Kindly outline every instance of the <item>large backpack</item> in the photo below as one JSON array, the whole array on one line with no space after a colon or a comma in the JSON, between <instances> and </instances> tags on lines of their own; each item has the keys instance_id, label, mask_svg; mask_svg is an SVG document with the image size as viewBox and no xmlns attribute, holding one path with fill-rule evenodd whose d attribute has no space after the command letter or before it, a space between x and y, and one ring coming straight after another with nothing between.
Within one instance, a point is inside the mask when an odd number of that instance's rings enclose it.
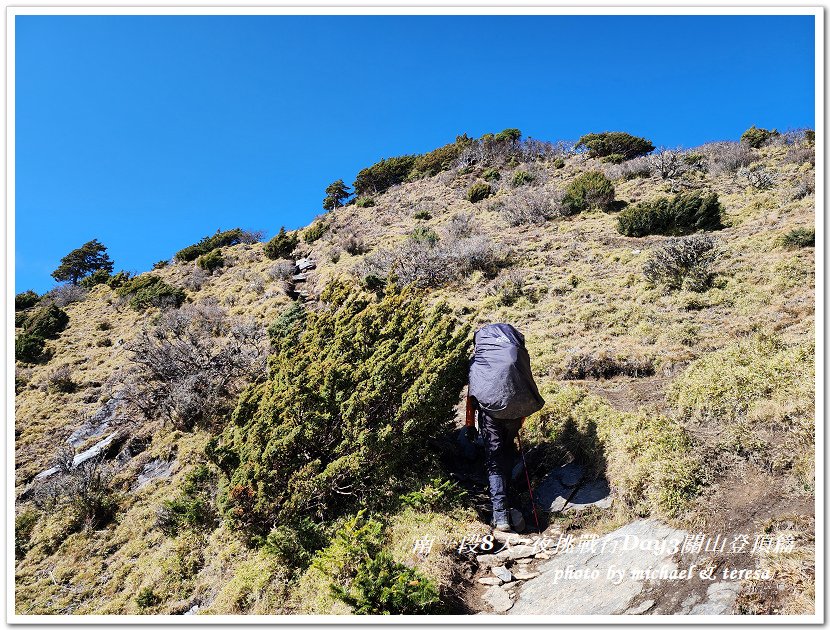
<instances>
[{"instance_id":1,"label":"large backpack","mask_svg":"<svg viewBox=\"0 0 830 630\"><path fill-rule=\"evenodd\" d=\"M539 393L531 372L529 356L525 346L523 335L510 324L497 323L484 326L475 333L474 338L475 350L470 362L468 394L475 398L480 408L493 418L500 419L513 419L528 416L542 408L545 402Z\"/></svg>"}]
</instances>

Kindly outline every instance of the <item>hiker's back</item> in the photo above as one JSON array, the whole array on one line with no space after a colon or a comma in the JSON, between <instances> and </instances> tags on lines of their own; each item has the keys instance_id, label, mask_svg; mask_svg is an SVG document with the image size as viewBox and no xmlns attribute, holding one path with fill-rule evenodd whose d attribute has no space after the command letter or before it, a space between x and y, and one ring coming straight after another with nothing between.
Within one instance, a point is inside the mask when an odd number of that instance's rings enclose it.
<instances>
[{"instance_id":1,"label":"hiker's back","mask_svg":"<svg viewBox=\"0 0 830 630\"><path fill-rule=\"evenodd\" d=\"M524 336L512 326L508 324L499 323L485 326L478 330L474 335L475 349L470 363L469 380L469 395L476 399L478 407L495 419L512 419L526 417L544 407L544 401L539 393L531 372L529 356L524 344Z\"/></svg>"}]
</instances>

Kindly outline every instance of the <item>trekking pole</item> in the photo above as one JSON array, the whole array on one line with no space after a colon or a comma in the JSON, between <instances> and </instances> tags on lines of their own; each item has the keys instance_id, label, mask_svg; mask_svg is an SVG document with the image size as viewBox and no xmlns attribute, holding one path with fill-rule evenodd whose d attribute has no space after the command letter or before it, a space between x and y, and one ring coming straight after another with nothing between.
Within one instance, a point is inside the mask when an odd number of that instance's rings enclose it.
<instances>
[{"instance_id":1,"label":"trekking pole","mask_svg":"<svg viewBox=\"0 0 830 630\"><path fill-rule=\"evenodd\" d=\"M541 533L533 495L527 467L522 444L520 433L517 433L517 436L524 469L532 506L537 532Z\"/></svg>"}]
</instances>

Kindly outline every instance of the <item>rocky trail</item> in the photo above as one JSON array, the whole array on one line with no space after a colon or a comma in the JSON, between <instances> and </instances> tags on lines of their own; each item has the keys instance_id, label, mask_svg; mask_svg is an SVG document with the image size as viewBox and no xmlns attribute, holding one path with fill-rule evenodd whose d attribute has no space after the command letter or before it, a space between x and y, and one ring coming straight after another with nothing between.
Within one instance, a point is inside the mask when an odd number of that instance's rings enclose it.
<instances>
[{"instance_id":1,"label":"rocky trail","mask_svg":"<svg viewBox=\"0 0 830 630\"><path fill-rule=\"evenodd\" d=\"M755 564L746 553L731 553L726 539L704 540L696 533L674 528L656 519L635 520L602 536L564 532L554 516L590 509L603 510L611 508L612 500L606 480L585 478L585 469L572 462L555 468L539 485L536 495L537 505L544 509L544 518L554 521L541 534L493 533L493 538L479 545L476 556L477 568L467 601L476 614L538 615L643 614L733 615L742 582L733 574L723 574L733 566L744 568Z\"/></svg>"}]
</instances>

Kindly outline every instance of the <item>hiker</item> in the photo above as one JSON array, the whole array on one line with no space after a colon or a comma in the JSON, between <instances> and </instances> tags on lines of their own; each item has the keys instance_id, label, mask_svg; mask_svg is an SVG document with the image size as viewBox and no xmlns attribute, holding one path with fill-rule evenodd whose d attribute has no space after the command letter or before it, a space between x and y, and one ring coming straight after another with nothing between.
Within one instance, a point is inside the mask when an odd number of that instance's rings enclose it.
<instances>
[{"instance_id":1,"label":"hiker","mask_svg":"<svg viewBox=\"0 0 830 630\"><path fill-rule=\"evenodd\" d=\"M474 352L470 362L466 417L465 423L468 433L475 433L475 416L478 415L478 425L485 447L485 461L493 510L493 527L500 531L511 531L511 525L519 527L521 512L511 509L511 483L514 464L518 455L515 442L525 418L543 407L544 403L533 378L523 335L509 324L498 323L484 326L474 334Z\"/></svg>"}]
</instances>

